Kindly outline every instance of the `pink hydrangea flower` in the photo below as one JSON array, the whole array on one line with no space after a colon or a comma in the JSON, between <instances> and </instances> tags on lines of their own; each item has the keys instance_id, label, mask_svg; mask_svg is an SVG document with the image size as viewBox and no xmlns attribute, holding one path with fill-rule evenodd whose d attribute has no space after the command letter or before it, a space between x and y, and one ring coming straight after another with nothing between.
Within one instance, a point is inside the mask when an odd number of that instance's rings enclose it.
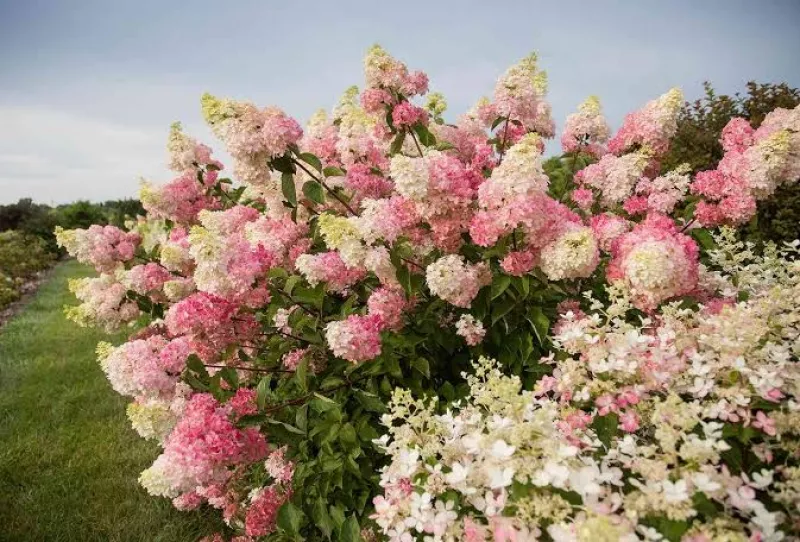
<instances>
[{"instance_id":1,"label":"pink hydrangea flower","mask_svg":"<svg viewBox=\"0 0 800 542\"><path fill-rule=\"evenodd\" d=\"M173 278L168 270L156 263L146 263L148 264L138 265L133 267L128 271L125 279L129 288L139 294L144 295L161 289L165 282Z\"/></svg>"},{"instance_id":2,"label":"pink hydrangea flower","mask_svg":"<svg viewBox=\"0 0 800 542\"><path fill-rule=\"evenodd\" d=\"M217 402L210 394L200 393L190 398L175 428L166 440L163 453L150 468L143 472L140 481L153 494L178 494L196 490L197 486L206 486L226 481L230 476L230 468L261 460L268 454L268 447L264 437L254 426L241 429L235 426L231 407Z\"/></svg>"},{"instance_id":3,"label":"pink hydrangea flower","mask_svg":"<svg viewBox=\"0 0 800 542\"><path fill-rule=\"evenodd\" d=\"M392 111L392 120L394 125L398 127L410 127L417 124L421 124L426 125L428 122L428 114L426 110L409 102L404 101L394 107Z\"/></svg>"},{"instance_id":4,"label":"pink hydrangea flower","mask_svg":"<svg viewBox=\"0 0 800 542\"><path fill-rule=\"evenodd\" d=\"M747 120L739 117L735 117L730 120L723 129L720 140L722 146L725 151L733 151L742 152L753 144L753 135L755 131Z\"/></svg>"},{"instance_id":5,"label":"pink hydrangea flower","mask_svg":"<svg viewBox=\"0 0 800 542\"><path fill-rule=\"evenodd\" d=\"M589 224L593 231L601 249L607 252L611 250L612 245L615 239L631 229L631 222L622 217L608 213L604 213L591 217Z\"/></svg>"},{"instance_id":6,"label":"pink hydrangea flower","mask_svg":"<svg viewBox=\"0 0 800 542\"><path fill-rule=\"evenodd\" d=\"M382 175L375 174L370 166L366 164L353 164L348 170L344 182L344 186L355 193L360 198L381 198L390 195L394 184L388 179Z\"/></svg>"},{"instance_id":7,"label":"pink hydrangea flower","mask_svg":"<svg viewBox=\"0 0 800 542\"><path fill-rule=\"evenodd\" d=\"M698 279L698 247L692 238L679 232L674 222L666 216L651 214L647 219L616 239L611 248L612 258L607 270L607 276L610 281L620 281L631 294L635 305L644 310L652 310L661 302L674 297L687 294L696 287Z\"/></svg>"},{"instance_id":8,"label":"pink hydrangea flower","mask_svg":"<svg viewBox=\"0 0 800 542\"><path fill-rule=\"evenodd\" d=\"M304 348L302 349L296 349L292 350L284 355L282 359L282 363L284 368L288 370L293 371L297 369L303 359L309 352L309 348Z\"/></svg>"},{"instance_id":9,"label":"pink hydrangea flower","mask_svg":"<svg viewBox=\"0 0 800 542\"><path fill-rule=\"evenodd\" d=\"M322 282L326 283L328 290L334 292L345 292L347 288L362 279L366 272L361 268L348 267L344 262L338 252L333 251L314 254L303 254L297 257L295 265L298 270L312 286Z\"/></svg>"},{"instance_id":10,"label":"pink hydrangea flower","mask_svg":"<svg viewBox=\"0 0 800 542\"><path fill-rule=\"evenodd\" d=\"M399 330L403 325L403 315L409 304L403 292L399 290L384 287L376 290L370 295L367 304L369 314L380 317L382 328L394 331Z\"/></svg>"},{"instance_id":11,"label":"pink hydrangea flower","mask_svg":"<svg viewBox=\"0 0 800 542\"><path fill-rule=\"evenodd\" d=\"M352 315L343 320L331 322L326 326L326 341L334 355L355 363L369 360L378 356L381 352L381 338L380 333L384 325L383 318L379 315L372 314L368 316Z\"/></svg>"},{"instance_id":12,"label":"pink hydrangea flower","mask_svg":"<svg viewBox=\"0 0 800 542\"><path fill-rule=\"evenodd\" d=\"M56 227L56 238L59 245L63 247L80 262L92 265L99 272L112 272L123 262L127 262L133 258L136 249L142 240L138 234L126 232L114 226L107 226L93 225L86 229L64 230Z\"/></svg>"},{"instance_id":13,"label":"pink hydrangea flower","mask_svg":"<svg viewBox=\"0 0 800 542\"><path fill-rule=\"evenodd\" d=\"M514 276L521 276L527 273L533 269L537 263L537 259L535 254L529 251L512 251L505 256L501 262L502 269L508 274Z\"/></svg>"}]
</instances>

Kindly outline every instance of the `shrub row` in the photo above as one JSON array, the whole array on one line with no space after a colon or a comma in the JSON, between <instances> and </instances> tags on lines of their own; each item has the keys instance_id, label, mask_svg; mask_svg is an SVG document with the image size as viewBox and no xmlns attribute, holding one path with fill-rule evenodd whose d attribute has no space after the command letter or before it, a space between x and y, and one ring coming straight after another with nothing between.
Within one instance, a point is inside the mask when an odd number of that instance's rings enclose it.
<instances>
[{"instance_id":1,"label":"shrub row","mask_svg":"<svg viewBox=\"0 0 800 542\"><path fill-rule=\"evenodd\" d=\"M55 256L48 249L45 241L35 236L16 231L5 231L0 233L0 309L15 301L24 293L25 287L36 274L45 269L54 262Z\"/></svg>"}]
</instances>

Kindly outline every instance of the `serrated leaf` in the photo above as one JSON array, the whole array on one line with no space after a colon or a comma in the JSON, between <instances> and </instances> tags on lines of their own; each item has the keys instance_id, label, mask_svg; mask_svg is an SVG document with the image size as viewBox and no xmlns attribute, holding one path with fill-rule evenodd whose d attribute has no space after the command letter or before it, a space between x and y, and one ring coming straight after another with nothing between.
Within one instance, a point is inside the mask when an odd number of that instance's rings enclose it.
<instances>
[{"instance_id":1,"label":"serrated leaf","mask_svg":"<svg viewBox=\"0 0 800 542\"><path fill-rule=\"evenodd\" d=\"M342 425L339 431L338 436L339 441L341 442L344 448L348 450L353 449L357 445L358 441L355 429L350 423L345 423L347 424Z\"/></svg>"},{"instance_id":2,"label":"serrated leaf","mask_svg":"<svg viewBox=\"0 0 800 542\"><path fill-rule=\"evenodd\" d=\"M266 420L267 423L274 425L279 426L291 433L301 435L306 435L305 431L302 430L290 424L273 419L272 418Z\"/></svg>"},{"instance_id":3,"label":"serrated leaf","mask_svg":"<svg viewBox=\"0 0 800 542\"><path fill-rule=\"evenodd\" d=\"M609 447L612 440L619 432L619 419L617 413L610 413L604 416L597 416L592 423L591 426L597 434L599 440L607 447Z\"/></svg>"},{"instance_id":4,"label":"serrated leaf","mask_svg":"<svg viewBox=\"0 0 800 542\"><path fill-rule=\"evenodd\" d=\"M322 171L322 164L319 158L313 154L308 152L300 154L300 158L305 162L313 167L318 171Z\"/></svg>"},{"instance_id":5,"label":"serrated leaf","mask_svg":"<svg viewBox=\"0 0 800 542\"><path fill-rule=\"evenodd\" d=\"M303 278L299 275L291 275L286 281L284 285L283 291L291 296L295 287Z\"/></svg>"},{"instance_id":6,"label":"serrated leaf","mask_svg":"<svg viewBox=\"0 0 800 542\"><path fill-rule=\"evenodd\" d=\"M711 233L707 229L701 228L697 228L690 231L691 236L693 237L704 250L709 251L716 249L716 244Z\"/></svg>"},{"instance_id":7,"label":"serrated leaf","mask_svg":"<svg viewBox=\"0 0 800 542\"><path fill-rule=\"evenodd\" d=\"M342 526L342 530L340 538L342 542L361 542L362 538L360 534L360 526L355 516L351 515L344 523Z\"/></svg>"},{"instance_id":8,"label":"serrated leaf","mask_svg":"<svg viewBox=\"0 0 800 542\"><path fill-rule=\"evenodd\" d=\"M280 529L291 537L297 537L300 533L300 526L303 515L302 511L289 501L282 506L278 512L277 524Z\"/></svg>"},{"instance_id":9,"label":"serrated leaf","mask_svg":"<svg viewBox=\"0 0 800 542\"><path fill-rule=\"evenodd\" d=\"M507 297L500 300L496 303L492 303L491 316L492 326L507 314L516 306L516 302L512 297Z\"/></svg>"},{"instance_id":10,"label":"serrated leaf","mask_svg":"<svg viewBox=\"0 0 800 542\"><path fill-rule=\"evenodd\" d=\"M337 505L333 505L329 507L329 515L336 529L340 529L344 525L345 521L345 517L344 512L342 507Z\"/></svg>"},{"instance_id":11,"label":"serrated leaf","mask_svg":"<svg viewBox=\"0 0 800 542\"><path fill-rule=\"evenodd\" d=\"M396 268L396 277L398 281L403 288L406 294L409 296L412 294L411 273L407 266L406 266L401 263Z\"/></svg>"},{"instance_id":12,"label":"serrated leaf","mask_svg":"<svg viewBox=\"0 0 800 542\"><path fill-rule=\"evenodd\" d=\"M325 501L321 498L319 498L314 503L312 507L311 514L314 523L323 533L326 538L330 539L333 531L333 524L327 510Z\"/></svg>"},{"instance_id":13,"label":"serrated leaf","mask_svg":"<svg viewBox=\"0 0 800 542\"><path fill-rule=\"evenodd\" d=\"M295 170L294 165L290 157L286 153L280 157L274 158L269 161L269 165L274 169L283 173L294 173Z\"/></svg>"},{"instance_id":14,"label":"serrated leaf","mask_svg":"<svg viewBox=\"0 0 800 542\"><path fill-rule=\"evenodd\" d=\"M426 126L419 124L414 127L414 128L419 140L420 144L427 147L436 146L436 139L434 135L430 132Z\"/></svg>"},{"instance_id":15,"label":"serrated leaf","mask_svg":"<svg viewBox=\"0 0 800 542\"><path fill-rule=\"evenodd\" d=\"M546 315L545 316L540 307L532 307L526 318L531 326L540 344L544 345L547 339L549 330L550 322Z\"/></svg>"},{"instance_id":16,"label":"serrated leaf","mask_svg":"<svg viewBox=\"0 0 800 542\"><path fill-rule=\"evenodd\" d=\"M282 186L282 192L286 200L292 207L296 207L297 203L296 189L293 175L290 173L283 173L281 178Z\"/></svg>"},{"instance_id":17,"label":"serrated leaf","mask_svg":"<svg viewBox=\"0 0 800 542\"><path fill-rule=\"evenodd\" d=\"M499 274L495 276L492 282L491 289L491 299L495 299L504 293L511 283L511 277L503 274Z\"/></svg>"},{"instance_id":18,"label":"serrated leaf","mask_svg":"<svg viewBox=\"0 0 800 542\"><path fill-rule=\"evenodd\" d=\"M687 521L672 520L665 517L660 517L658 518L649 518L645 523L654 528L670 542L679 542L689 528L689 525Z\"/></svg>"},{"instance_id":19,"label":"serrated leaf","mask_svg":"<svg viewBox=\"0 0 800 542\"><path fill-rule=\"evenodd\" d=\"M354 390L356 399L364 409L368 411L381 413L385 411L386 406L382 400L377 395L361 390Z\"/></svg>"},{"instance_id":20,"label":"serrated leaf","mask_svg":"<svg viewBox=\"0 0 800 542\"><path fill-rule=\"evenodd\" d=\"M713 517L718 515L719 511L713 501L711 501L703 492L697 492L693 495L692 500L693 506L696 510L707 518Z\"/></svg>"},{"instance_id":21,"label":"serrated leaf","mask_svg":"<svg viewBox=\"0 0 800 542\"><path fill-rule=\"evenodd\" d=\"M391 144L389 153L392 155L399 153L403 146L404 141L406 133L403 131L399 132Z\"/></svg>"},{"instance_id":22,"label":"serrated leaf","mask_svg":"<svg viewBox=\"0 0 800 542\"><path fill-rule=\"evenodd\" d=\"M299 387L302 391L306 391L308 388L308 383L307 379L308 373L308 357L305 355L301 362L297 367L295 373L295 379Z\"/></svg>"},{"instance_id":23,"label":"serrated leaf","mask_svg":"<svg viewBox=\"0 0 800 542\"><path fill-rule=\"evenodd\" d=\"M304 432L306 432L308 428L308 411L309 407L307 403L296 410L295 421L297 428Z\"/></svg>"},{"instance_id":24,"label":"serrated leaf","mask_svg":"<svg viewBox=\"0 0 800 542\"><path fill-rule=\"evenodd\" d=\"M346 172L340 168L332 166L328 166L323 169L323 172L326 177L332 177L345 176Z\"/></svg>"},{"instance_id":25,"label":"serrated leaf","mask_svg":"<svg viewBox=\"0 0 800 542\"><path fill-rule=\"evenodd\" d=\"M411 364L412 368L416 370L420 373L427 378L430 378L430 368L428 360L424 358L419 357L412 360Z\"/></svg>"},{"instance_id":26,"label":"serrated leaf","mask_svg":"<svg viewBox=\"0 0 800 542\"><path fill-rule=\"evenodd\" d=\"M186 364L187 368L202 376L207 378L209 375L207 370L201 359L195 354L191 354L187 359Z\"/></svg>"},{"instance_id":27,"label":"serrated leaf","mask_svg":"<svg viewBox=\"0 0 800 542\"><path fill-rule=\"evenodd\" d=\"M230 367L226 367L218 372L219 376L233 389L238 388L239 382L238 373L234 368Z\"/></svg>"},{"instance_id":28,"label":"serrated leaf","mask_svg":"<svg viewBox=\"0 0 800 542\"><path fill-rule=\"evenodd\" d=\"M304 195L310 200L316 203L320 204L324 203L325 199L323 189L320 183L314 180L310 180L303 184L302 190Z\"/></svg>"}]
</instances>

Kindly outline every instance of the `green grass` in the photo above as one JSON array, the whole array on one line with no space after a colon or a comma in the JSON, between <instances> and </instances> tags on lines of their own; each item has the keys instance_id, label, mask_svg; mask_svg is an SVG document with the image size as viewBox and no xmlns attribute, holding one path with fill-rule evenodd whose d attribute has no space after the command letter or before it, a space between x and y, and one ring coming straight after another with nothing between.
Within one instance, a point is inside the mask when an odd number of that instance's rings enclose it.
<instances>
[{"instance_id":1,"label":"green grass","mask_svg":"<svg viewBox=\"0 0 800 542\"><path fill-rule=\"evenodd\" d=\"M64 318L62 306L75 302L67 289L67 279L90 275L86 267L71 261L59 265L49 280L19 315L0 329L0 541L192 541L219 528L214 511L184 513L174 510L166 499L151 497L137 484L138 473L151 463L158 453L157 446L138 437L129 425L124 412L126 401L111 389L95 359L95 344L108 337L99 331L79 328ZM110 339L118 343L122 336Z\"/></svg>"}]
</instances>

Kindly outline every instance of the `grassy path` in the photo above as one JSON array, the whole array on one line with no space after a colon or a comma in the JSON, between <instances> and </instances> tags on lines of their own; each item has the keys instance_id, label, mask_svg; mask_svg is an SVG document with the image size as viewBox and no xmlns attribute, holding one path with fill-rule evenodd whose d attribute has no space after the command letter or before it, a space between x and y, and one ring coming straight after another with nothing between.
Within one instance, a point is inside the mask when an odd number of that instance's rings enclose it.
<instances>
[{"instance_id":1,"label":"grassy path","mask_svg":"<svg viewBox=\"0 0 800 542\"><path fill-rule=\"evenodd\" d=\"M156 456L158 447L141 439L130 428L124 413L125 400L112 391L96 361L94 351L96 343L105 337L101 332L79 328L64 319L62 306L74 303L67 289L67 279L89 275L85 267L71 261L60 265L26 308L0 330L0 541L192 541L214 529L213 513L183 513L175 511L167 500L150 497L138 485L136 477Z\"/></svg>"}]
</instances>

